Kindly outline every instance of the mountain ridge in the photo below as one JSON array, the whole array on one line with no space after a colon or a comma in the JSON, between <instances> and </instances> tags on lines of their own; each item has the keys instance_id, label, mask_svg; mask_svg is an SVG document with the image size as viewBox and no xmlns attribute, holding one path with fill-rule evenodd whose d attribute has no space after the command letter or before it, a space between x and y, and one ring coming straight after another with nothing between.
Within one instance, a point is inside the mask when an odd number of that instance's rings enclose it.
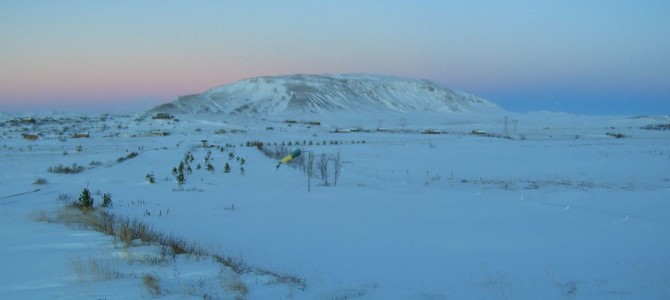
<instances>
[{"instance_id":1,"label":"mountain ridge","mask_svg":"<svg viewBox=\"0 0 670 300\"><path fill-rule=\"evenodd\" d=\"M199 94L182 96L171 102L155 107L148 112L158 112L184 114L222 113L231 115L258 116L278 115L288 113L319 113L351 110L360 112L371 111L415 112L425 111L434 112L453 112L501 110L499 106L485 99L466 93L439 86L434 82L422 79L414 79L366 74L341 74L337 75L321 74L295 74L289 75L255 77L216 87Z\"/></svg>"}]
</instances>

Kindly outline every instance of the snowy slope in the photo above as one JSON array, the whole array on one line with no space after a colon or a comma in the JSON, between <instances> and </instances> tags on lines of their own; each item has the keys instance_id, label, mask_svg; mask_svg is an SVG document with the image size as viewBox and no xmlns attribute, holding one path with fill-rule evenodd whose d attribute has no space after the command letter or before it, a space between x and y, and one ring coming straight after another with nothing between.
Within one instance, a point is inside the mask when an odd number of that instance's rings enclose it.
<instances>
[{"instance_id":1,"label":"snowy slope","mask_svg":"<svg viewBox=\"0 0 670 300\"><path fill-rule=\"evenodd\" d=\"M339 111L359 111L363 110L405 112L429 111L434 112L452 112L494 110L501 110L498 106L479 97L441 87L430 81L371 75L352 74L342 75L298 75L251 78L215 88L200 94L184 96L170 103L159 105L150 112L184 113L222 113L249 116L264 116L285 113L315 113Z\"/></svg>"}]
</instances>

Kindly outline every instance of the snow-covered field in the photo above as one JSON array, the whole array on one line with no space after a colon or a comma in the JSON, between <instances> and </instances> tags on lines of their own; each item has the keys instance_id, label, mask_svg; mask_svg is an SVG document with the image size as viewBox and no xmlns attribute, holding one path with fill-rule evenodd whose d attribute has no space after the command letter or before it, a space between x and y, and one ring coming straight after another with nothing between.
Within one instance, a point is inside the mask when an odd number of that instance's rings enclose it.
<instances>
[{"instance_id":1,"label":"snow-covered field","mask_svg":"<svg viewBox=\"0 0 670 300\"><path fill-rule=\"evenodd\" d=\"M670 299L670 131L641 129L645 126L670 123L668 117L593 117L551 113L501 114L391 114L360 116L345 113L268 119L238 119L222 116L178 116L178 120L162 120L140 115L128 116L32 115L33 119L4 114L0 123L0 154L3 170L0 174L0 299L133 299L138 298L261 299ZM69 207L86 187L94 194L96 211L143 224L160 234L180 240L198 249L192 254L178 254L155 242L132 241L128 247L120 237L97 232L78 222L82 213ZM314 171L311 180L295 163L275 168L278 160L265 156L252 142L262 142L270 152L284 144L287 150L301 148L305 165L310 152L314 157ZM173 172L190 152L193 158L183 184L178 184ZM86 168L77 175L48 172L60 165L69 167L75 164ZM323 154L327 155L328 186L324 184L318 165ZM113 207L99 208L104 193L112 195ZM337 153L341 171L334 185ZM22 134L38 134L37 140L25 140ZM155 184L146 180L153 173Z\"/></svg>"}]
</instances>

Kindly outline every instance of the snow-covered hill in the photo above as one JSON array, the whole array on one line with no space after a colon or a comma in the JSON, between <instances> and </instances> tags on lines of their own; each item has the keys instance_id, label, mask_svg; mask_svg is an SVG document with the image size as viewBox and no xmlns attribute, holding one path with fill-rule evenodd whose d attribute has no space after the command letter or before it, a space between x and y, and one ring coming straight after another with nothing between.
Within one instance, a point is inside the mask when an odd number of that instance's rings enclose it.
<instances>
[{"instance_id":1,"label":"snow-covered hill","mask_svg":"<svg viewBox=\"0 0 670 300\"><path fill-rule=\"evenodd\" d=\"M339 111L349 111L436 112L455 112L500 111L500 107L491 102L476 96L442 87L430 81L373 75L353 74L341 75L295 75L251 78L215 88L200 94L182 96L172 102L155 107L149 112L180 113L221 113L245 116L264 116L288 113L317 113Z\"/></svg>"}]
</instances>

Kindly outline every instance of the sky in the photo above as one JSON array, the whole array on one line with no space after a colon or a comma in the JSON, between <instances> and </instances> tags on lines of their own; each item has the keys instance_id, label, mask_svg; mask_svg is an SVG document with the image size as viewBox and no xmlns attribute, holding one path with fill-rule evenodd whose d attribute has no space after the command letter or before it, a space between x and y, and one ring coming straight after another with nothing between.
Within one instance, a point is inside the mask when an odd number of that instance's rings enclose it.
<instances>
[{"instance_id":1,"label":"sky","mask_svg":"<svg viewBox=\"0 0 670 300\"><path fill-rule=\"evenodd\" d=\"M364 73L427 79L446 87L471 93L492 101L511 111L523 112L539 110L559 111L581 114L670 114L670 8L670 1L626 0L487 1L415 0L289 0L275 1L255 0L235 1L115 0L0 0L0 111L82 111L105 112L136 111L246 78L265 75Z\"/></svg>"}]
</instances>

